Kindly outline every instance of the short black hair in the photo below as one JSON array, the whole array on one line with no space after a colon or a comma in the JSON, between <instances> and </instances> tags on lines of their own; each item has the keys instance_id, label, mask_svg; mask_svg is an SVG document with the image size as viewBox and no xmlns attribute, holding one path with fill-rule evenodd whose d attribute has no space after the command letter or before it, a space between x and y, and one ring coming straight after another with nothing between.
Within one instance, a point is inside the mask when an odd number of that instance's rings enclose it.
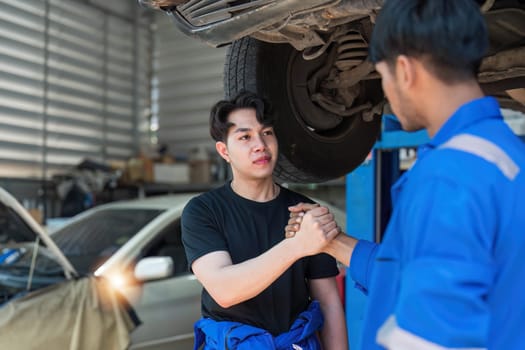
<instances>
[{"instance_id":1,"label":"short black hair","mask_svg":"<svg viewBox=\"0 0 525 350\"><path fill-rule=\"evenodd\" d=\"M369 58L374 64L385 60L391 67L399 55L404 55L421 59L437 78L447 82L456 81L476 77L483 57L488 49L488 36L485 22L478 4L473 0L386 0L376 20L369 49Z\"/></svg>"},{"instance_id":2,"label":"short black hair","mask_svg":"<svg viewBox=\"0 0 525 350\"><path fill-rule=\"evenodd\" d=\"M242 91L230 100L222 100L217 102L212 108L210 114L210 136L216 141L225 141L230 127L234 125L230 122L228 122L228 116L233 112L240 109L255 109L257 121L262 125L267 126L273 126L274 122L272 114L272 108L267 100L252 92L246 91Z\"/></svg>"}]
</instances>

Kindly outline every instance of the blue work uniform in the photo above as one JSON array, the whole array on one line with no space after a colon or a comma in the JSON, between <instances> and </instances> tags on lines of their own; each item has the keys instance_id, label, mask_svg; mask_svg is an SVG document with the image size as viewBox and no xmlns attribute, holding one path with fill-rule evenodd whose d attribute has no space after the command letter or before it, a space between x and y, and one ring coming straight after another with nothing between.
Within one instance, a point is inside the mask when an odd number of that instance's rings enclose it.
<instances>
[{"instance_id":1,"label":"blue work uniform","mask_svg":"<svg viewBox=\"0 0 525 350\"><path fill-rule=\"evenodd\" d=\"M288 331L275 336L266 330L261 328L238 322L228 321L217 321L210 318L202 318L194 325L195 337L194 350L199 350L203 344L204 346L203 350L318 350L322 350L317 336L317 332L323 325L324 321L319 302L314 300L305 311L301 312Z\"/></svg>"},{"instance_id":2,"label":"blue work uniform","mask_svg":"<svg viewBox=\"0 0 525 350\"><path fill-rule=\"evenodd\" d=\"M497 101L489 96L469 102L460 107L442 127L431 141L418 149L418 161L392 187L393 212L381 245L359 240L350 262L350 274L358 287L369 294L361 348L367 350L388 348L408 350L445 349L525 349L523 330L525 326L525 159L525 145L503 121Z\"/></svg>"}]
</instances>

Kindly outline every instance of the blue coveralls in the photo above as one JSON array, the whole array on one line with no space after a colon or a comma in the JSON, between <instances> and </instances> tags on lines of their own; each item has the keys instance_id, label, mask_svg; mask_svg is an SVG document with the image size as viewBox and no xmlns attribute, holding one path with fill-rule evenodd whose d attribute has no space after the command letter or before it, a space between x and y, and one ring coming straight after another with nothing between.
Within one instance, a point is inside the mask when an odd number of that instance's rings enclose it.
<instances>
[{"instance_id":1,"label":"blue coveralls","mask_svg":"<svg viewBox=\"0 0 525 350\"><path fill-rule=\"evenodd\" d=\"M196 323L194 327L195 333L195 339L194 350L199 349L204 344L204 350L321 350L320 344L317 337L316 332L323 326L323 316L318 301L312 301L307 310L303 311L296 319L288 332L279 335L275 337L266 330L237 322L223 321L217 321L207 318L203 318Z\"/></svg>"},{"instance_id":2,"label":"blue coveralls","mask_svg":"<svg viewBox=\"0 0 525 350\"><path fill-rule=\"evenodd\" d=\"M350 274L357 286L369 294L361 348L366 350L381 349L480 349L506 350L525 349L525 170L525 145L503 122L497 102L494 98L486 97L463 105L443 126L429 143L420 147L416 164L399 179L392 189L393 212L381 245L359 240L350 262Z\"/></svg>"}]
</instances>

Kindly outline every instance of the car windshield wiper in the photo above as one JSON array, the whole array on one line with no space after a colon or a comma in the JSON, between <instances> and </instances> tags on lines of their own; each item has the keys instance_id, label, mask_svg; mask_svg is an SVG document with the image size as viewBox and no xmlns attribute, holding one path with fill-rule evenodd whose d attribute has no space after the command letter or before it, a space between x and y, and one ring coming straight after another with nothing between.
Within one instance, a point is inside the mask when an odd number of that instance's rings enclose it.
<instances>
[{"instance_id":1,"label":"car windshield wiper","mask_svg":"<svg viewBox=\"0 0 525 350\"><path fill-rule=\"evenodd\" d=\"M35 243L33 247L33 251L29 273L26 290L28 291L31 290L31 287L33 275L35 270L36 262L36 258L38 253L40 237L37 234L35 241Z\"/></svg>"}]
</instances>

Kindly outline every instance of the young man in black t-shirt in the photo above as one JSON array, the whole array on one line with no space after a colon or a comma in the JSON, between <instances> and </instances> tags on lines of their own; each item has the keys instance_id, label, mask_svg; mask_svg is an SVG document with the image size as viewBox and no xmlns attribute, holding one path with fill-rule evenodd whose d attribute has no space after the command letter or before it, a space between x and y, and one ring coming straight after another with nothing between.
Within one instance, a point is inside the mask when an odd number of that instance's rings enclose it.
<instances>
[{"instance_id":1,"label":"young man in black t-shirt","mask_svg":"<svg viewBox=\"0 0 525 350\"><path fill-rule=\"evenodd\" d=\"M277 185L273 180L272 174L278 155L278 146L266 102L253 94L244 91L231 101L220 101L212 109L210 119L210 132L216 143L216 150L231 166L233 178L221 187L194 198L186 207L182 216L182 237L191 269L204 287L202 295L202 320L196 324L196 343L205 342L205 349L234 348L243 342L253 349L271 348L268 341L276 348L289 349L320 349L316 332L318 330L323 349L347 350L347 334L343 309L338 294L335 278L338 272L335 260L326 254L314 255L340 232L330 215L320 216L316 213L306 214L302 220L318 221L316 225L304 226L322 233L325 238L314 242L312 237L320 237L312 232L285 239L283 233L289 217L287 208L300 202L312 202L308 198Z\"/></svg>"}]
</instances>

